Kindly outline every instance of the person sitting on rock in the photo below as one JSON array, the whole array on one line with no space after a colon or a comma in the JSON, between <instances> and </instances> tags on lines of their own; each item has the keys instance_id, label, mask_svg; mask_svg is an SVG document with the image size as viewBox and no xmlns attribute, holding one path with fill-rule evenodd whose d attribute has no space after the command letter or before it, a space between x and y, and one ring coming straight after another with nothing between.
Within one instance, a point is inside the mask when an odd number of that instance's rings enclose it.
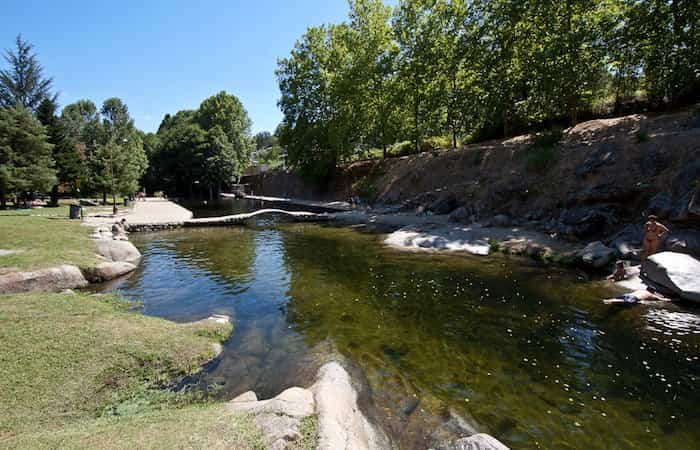
<instances>
[{"instance_id":1,"label":"person sitting on rock","mask_svg":"<svg viewBox=\"0 0 700 450\"><path fill-rule=\"evenodd\" d=\"M638 290L631 293L623 294L617 297L603 300L604 304L616 304L633 305L651 301L671 301L671 300L661 295L652 288L648 288L645 290Z\"/></svg>"},{"instance_id":2,"label":"person sitting on rock","mask_svg":"<svg viewBox=\"0 0 700 450\"><path fill-rule=\"evenodd\" d=\"M616 263L615 269L613 273L607 277L608 280L616 282L622 281L627 279L627 275L624 263L625 262L619 259Z\"/></svg>"},{"instance_id":3,"label":"person sitting on rock","mask_svg":"<svg viewBox=\"0 0 700 450\"><path fill-rule=\"evenodd\" d=\"M126 230L126 219L122 218L120 222L116 222L112 225L112 229L113 239L118 240L128 240L127 236L128 232Z\"/></svg>"},{"instance_id":4,"label":"person sitting on rock","mask_svg":"<svg viewBox=\"0 0 700 450\"><path fill-rule=\"evenodd\" d=\"M658 218L654 215L650 215L644 226L644 232L643 251L641 259L643 263L649 256L658 253L661 244L664 239L669 233L669 229L658 221Z\"/></svg>"}]
</instances>

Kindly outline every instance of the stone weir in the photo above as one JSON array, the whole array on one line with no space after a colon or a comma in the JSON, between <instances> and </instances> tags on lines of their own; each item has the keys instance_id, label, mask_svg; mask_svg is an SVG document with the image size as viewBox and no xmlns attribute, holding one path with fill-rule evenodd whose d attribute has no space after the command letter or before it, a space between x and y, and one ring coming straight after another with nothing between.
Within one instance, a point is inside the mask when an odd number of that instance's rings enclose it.
<instances>
[{"instance_id":1,"label":"stone weir","mask_svg":"<svg viewBox=\"0 0 700 450\"><path fill-rule=\"evenodd\" d=\"M173 229L185 227L204 227L240 225L249 220L265 217L273 217L287 219L298 222L322 222L331 220L331 216L325 214L321 214L299 211L289 211L278 209L262 209L252 212L225 216L205 218L201 218L173 221L162 221L131 223L127 225L128 232L136 232L153 231Z\"/></svg>"}]
</instances>

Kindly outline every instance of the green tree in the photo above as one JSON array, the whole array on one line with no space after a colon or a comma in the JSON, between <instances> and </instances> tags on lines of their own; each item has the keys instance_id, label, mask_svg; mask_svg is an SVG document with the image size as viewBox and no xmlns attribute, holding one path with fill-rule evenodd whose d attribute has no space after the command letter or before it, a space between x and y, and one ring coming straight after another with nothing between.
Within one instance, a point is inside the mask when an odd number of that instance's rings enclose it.
<instances>
[{"instance_id":1,"label":"green tree","mask_svg":"<svg viewBox=\"0 0 700 450\"><path fill-rule=\"evenodd\" d=\"M48 191L56 182L54 164L51 156L53 147L48 142L45 128L32 115L26 108L19 104L9 108L0 108L0 206L6 207L8 195L18 195L30 191Z\"/></svg>"},{"instance_id":2,"label":"green tree","mask_svg":"<svg viewBox=\"0 0 700 450\"><path fill-rule=\"evenodd\" d=\"M0 106L10 107L18 104L31 111L35 110L45 98L55 100L56 96L51 94L52 84L52 79L43 77L43 69L30 43L24 40L20 34L16 39L14 51L8 49L5 53L5 59L10 68L0 71Z\"/></svg>"},{"instance_id":3,"label":"green tree","mask_svg":"<svg viewBox=\"0 0 700 450\"><path fill-rule=\"evenodd\" d=\"M152 156L151 165L155 167L159 176L159 186L166 191L174 193L186 193L191 197L194 193L194 187L204 177L205 163L205 153L207 149L207 134L199 125L192 120L184 120L188 117L193 120L194 115L190 112L179 112L174 116L166 116L157 133L159 143L157 152Z\"/></svg>"},{"instance_id":4,"label":"green tree","mask_svg":"<svg viewBox=\"0 0 700 450\"><path fill-rule=\"evenodd\" d=\"M71 146L81 162L81 170L75 184L76 189L85 193L100 192L100 185L96 179L99 169L95 155L102 136L102 127L98 110L95 104L89 100L80 100L64 107L59 118L60 127L64 130L67 148ZM66 147L66 153L70 153Z\"/></svg>"},{"instance_id":5,"label":"green tree","mask_svg":"<svg viewBox=\"0 0 700 450\"><path fill-rule=\"evenodd\" d=\"M74 139L70 137L64 124L56 114L58 106L55 100L50 98L45 98L41 103L37 109L36 115L38 119L46 128L49 143L53 145L53 159L55 163L57 183L52 190L52 203L57 205L58 186L61 184L72 189L76 188L79 180L84 176L85 167L84 162L79 153Z\"/></svg>"},{"instance_id":6,"label":"green tree","mask_svg":"<svg viewBox=\"0 0 700 450\"><path fill-rule=\"evenodd\" d=\"M231 183L241 175L247 161L246 156L240 154L241 147L237 147L229 140L227 135L221 127L217 125L207 132L206 141L206 148L204 154L204 166L205 176L208 187L210 200L213 200L213 192L216 188L217 198L221 191L221 187L222 183Z\"/></svg>"},{"instance_id":7,"label":"green tree","mask_svg":"<svg viewBox=\"0 0 700 450\"><path fill-rule=\"evenodd\" d=\"M99 179L103 180L103 189L108 186L112 194L113 205L116 209L116 193L132 194L139 189L139 182L147 168L148 162L140 134L134 125L134 120L129 116L128 107L118 98L109 98L103 102L101 111L102 119L102 142L96 153L102 170L98 175Z\"/></svg>"}]
</instances>

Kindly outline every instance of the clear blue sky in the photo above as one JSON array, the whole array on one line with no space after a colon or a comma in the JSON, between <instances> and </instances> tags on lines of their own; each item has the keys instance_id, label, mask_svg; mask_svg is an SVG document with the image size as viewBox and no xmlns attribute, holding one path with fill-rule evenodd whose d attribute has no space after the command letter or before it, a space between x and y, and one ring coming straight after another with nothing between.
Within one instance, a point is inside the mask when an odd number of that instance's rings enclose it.
<instances>
[{"instance_id":1,"label":"clear blue sky","mask_svg":"<svg viewBox=\"0 0 700 450\"><path fill-rule=\"evenodd\" d=\"M0 48L12 47L18 32L33 44L47 75L53 77L61 106L87 97L99 106L104 99L117 95L126 102L138 127L145 131L155 131L164 114L197 107L203 99L221 90L234 94L241 99L253 122L253 131L273 130L282 118L276 104L280 94L274 73L277 59L288 55L296 40L309 26L346 20L348 9L347 0L201 0L137 1L3 0L0 9Z\"/></svg>"}]
</instances>

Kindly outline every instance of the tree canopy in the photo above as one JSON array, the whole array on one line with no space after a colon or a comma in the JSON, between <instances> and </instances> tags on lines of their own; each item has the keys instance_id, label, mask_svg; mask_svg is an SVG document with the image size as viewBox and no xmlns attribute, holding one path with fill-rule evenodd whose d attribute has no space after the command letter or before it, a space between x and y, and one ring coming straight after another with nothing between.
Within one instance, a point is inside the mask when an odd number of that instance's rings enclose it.
<instances>
[{"instance_id":1,"label":"tree canopy","mask_svg":"<svg viewBox=\"0 0 700 450\"><path fill-rule=\"evenodd\" d=\"M255 144L250 134L251 122L245 109L238 98L223 91L204 100L197 110L182 110L173 115L166 114L160 125L157 133L151 142L154 147L149 157L152 168L148 175L152 189L164 190L173 193L193 195L205 187L212 196L214 190L219 191L224 184L230 184L240 176L250 160L250 156Z\"/></svg>"},{"instance_id":2,"label":"tree canopy","mask_svg":"<svg viewBox=\"0 0 700 450\"><path fill-rule=\"evenodd\" d=\"M393 143L410 140L415 151L437 144L457 146L461 142L510 135L555 125L574 125L582 118L623 113L624 108L653 109L673 107L700 99L700 5L697 0L656 1L652 0L402 0L392 9L377 0L351 0L348 21L309 28L298 40L289 56L278 61L277 75L281 93L279 104L284 116L280 134L281 142L288 150L290 162L307 175L320 178L327 176L336 164L359 157L372 148L385 149Z\"/></svg>"},{"instance_id":3,"label":"tree canopy","mask_svg":"<svg viewBox=\"0 0 700 450\"><path fill-rule=\"evenodd\" d=\"M9 68L0 71L0 107L11 107L18 104L31 111L36 110L43 100L50 98L55 101L56 96L52 94L52 79L43 77L43 68L39 62L37 55L33 51L33 46L18 34L15 44L15 50L6 50L4 57Z\"/></svg>"},{"instance_id":4,"label":"tree canopy","mask_svg":"<svg viewBox=\"0 0 700 450\"><path fill-rule=\"evenodd\" d=\"M52 157L52 145L48 143L45 128L26 108L19 104L8 108L0 108L0 202L4 208L8 195L19 195L24 192L37 190L44 191L48 190L56 183L54 164Z\"/></svg>"}]
</instances>

